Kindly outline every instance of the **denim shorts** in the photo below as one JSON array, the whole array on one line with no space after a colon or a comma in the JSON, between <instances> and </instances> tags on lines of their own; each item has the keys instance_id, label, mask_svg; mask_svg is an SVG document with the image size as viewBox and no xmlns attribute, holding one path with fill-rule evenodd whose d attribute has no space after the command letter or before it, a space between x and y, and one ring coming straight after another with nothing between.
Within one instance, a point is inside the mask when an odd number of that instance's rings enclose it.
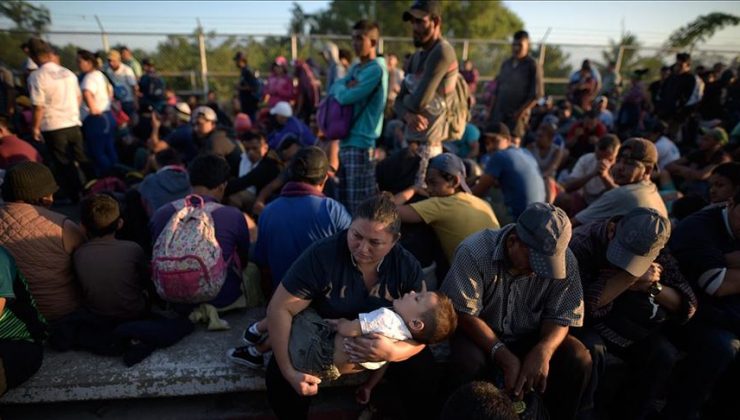
<instances>
[{"instance_id":1,"label":"denim shorts","mask_svg":"<svg viewBox=\"0 0 740 420\"><path fill-rule=\"evenodd\" d=\"M336 333L330 325L313 309L308 308L294 316L289 341L289 355L293 366L296 370L316 376L322 379L334 380L341 376L334 362L334 342Z\"/></svg>"}]
</instances>

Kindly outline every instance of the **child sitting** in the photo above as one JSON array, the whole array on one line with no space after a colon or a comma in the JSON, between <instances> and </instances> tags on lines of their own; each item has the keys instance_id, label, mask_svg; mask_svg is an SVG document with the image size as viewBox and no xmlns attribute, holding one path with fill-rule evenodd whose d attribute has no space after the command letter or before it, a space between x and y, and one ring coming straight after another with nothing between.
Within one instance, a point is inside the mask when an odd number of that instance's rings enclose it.
<instances>
[{"instance_id":1,"label":"child sitting","mask_svg":"<svg viewBox=\"0 0 740 420\"><path fill-rule=\"evenodd\" d=\"M135 242L116 240L115 234L123 225L117 200L106 194L96 194L84 200L81 204L81 224L89 240L74 253L74 265L83 293L83 305L96 315L103 316L117 320L127 320L140 318L147 313L145 296L143 292L148 278L148 263L143 249Z\"/></svg>"},{"instance_id":2,"label":"child sitting","mask_svg":"<svg viewBox=\"0 0 740 420\"><path fill-rule=\"evenodd\" d=\"M289 354L293 365L297 370L314 375L322 379L335 379L344 374L358 373L366 369L375 371L367 382L357 391L358 402L367 404L372 390L382 378L387 362L378 362L352 363L344 350L343 342L344 338L376 333L398 341L415 340L420 343L431 344L446 340L455 330L457 323L457 316L449 298L443 294L436 292L408 293L398 299L393 300L393 308L383 308L367 313L360 313L357 320L324 320L312 309L303 310L293 318L289 346Z\"/></svg>"}]
</instances>

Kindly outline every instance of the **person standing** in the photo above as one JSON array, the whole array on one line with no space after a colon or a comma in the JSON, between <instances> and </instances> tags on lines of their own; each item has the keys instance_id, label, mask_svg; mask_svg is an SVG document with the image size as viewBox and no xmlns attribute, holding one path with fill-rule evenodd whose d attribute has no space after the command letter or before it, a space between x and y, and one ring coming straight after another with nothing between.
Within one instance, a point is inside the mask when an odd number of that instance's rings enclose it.
<instances>
[{"instance_id":1,"label":"person standing","mask_svg":"<svg viewBox=\"0 0 740 420\"><path fill-rule=\"evenodd\" d=\"M82 127L87 152L93 163L96 175L100 176L117 163L118 159L114 143L116 124L111 109L112 89L103 73L98 70L96 57L92 52L85 50L79 50L77 54L77 62L82 75L80 86L83 96L83 102L81 107Z\"/></svg>"},{"instance_id":2,"label":"person standing","mask_svg":"<svg viewBox=\"0 0 740 420\"><path fill-rule=\"evenodd\" d=\"M46 143L51 156L56 180L62 187L65 194L74 201L78 200L82 185L75 166L75 161L85 169L89 159L84 152L84 143L80 125L80 116L81 94L77 77L69 70L53 62L51 46L40 38L31 38L28 42L30 57L40 67L29 76L28 83L33 108L32 135L35 141Z\"/></svg>"},{"instance_id":3,"label":"person standing","mask_svg":"<svg viewBox=\"0 0 740 420\"><path fill-rule=\"evenodd\" d=\"M542 70L536 60L529 55L529 34L525 31L519 31L514 34L512 44L512 56L502 63L489 112L489 125L496 124L502 122L506 124L515 138L522 138L528 125L531 110L538 98L544 96L544 92Z\"/></svg>"},{"instance_id":4,"label":"person standing","mask_svg":"<svg viewBox=\"0 0 740 420\"><path fill-rule=\"evenodd\" d=\"M416 185L423 188L429 160L442 152L442 141L447 140L449 134L447 116L447 104L450 103L455 90L459 68L454 48L441 35L442 18L441 13L441 2L433 0L416 0L402 16L404 21L412 23L414 47L421 48L411 56L408 63L403 84L394 104L394 110L397 116L406 123L405 136L407 141L420 141L419 154L421 161L416 181Z\"/></svg>"},{"instance_id":5,"label":"person standing","mask_svg":"<svg viewBox=\"0 0 740 420\"><path fill-rule=\"evenodd\" d=\"M122 57L120 52L116 50L111 50L108 55L108 62L109 66L106 71L108 75L113 82L115 96L121 103L122 110L135 121L135 116L138 109L138 104L137 100L138 94L138 83L134 71L127 65L122 62Z\"/></svg>"},{"instance_id":6,"label":"person standing","mask_svg":"<svg viewBox=\"0 0 740 420\"><path fill-rule=\"evenodd\" d=\"M332 87L330 93L342 105L353 105L353 123L348 136L340 141L339 162L339 200L352 215L362 201L376 193L374 148L376 139L381 136L384 111L388 89L388 73L384 57L377 57L377 48L380 32L378 24L362 20L353 25L352 42L353 48L360 61L349 69L346 78L337 80Z\"/></svg>"},{"instance_id":7,"label":"person standing","mask_svg":"<svg viewBox=\"0 0 740 420\"><path fill-rule=\"evenodd\" d=\"M245 113L249 116L251 121L256 121L256 114L260 99L260 83L255 74L250 68L246 57L242 52L238 52L234 57L235 62L240 71L240 78L237 86L237 90L239 98L241 111Z\"/></svg>"}]
</instances>

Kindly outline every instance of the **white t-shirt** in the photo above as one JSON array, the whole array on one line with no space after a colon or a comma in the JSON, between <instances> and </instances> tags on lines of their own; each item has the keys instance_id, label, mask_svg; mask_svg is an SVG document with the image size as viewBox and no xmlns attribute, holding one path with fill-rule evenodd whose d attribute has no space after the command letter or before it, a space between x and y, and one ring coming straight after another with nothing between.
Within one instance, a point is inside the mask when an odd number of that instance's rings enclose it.
<instances>
[{"instance_id":1,"label":"white t-shirt","mask_svg":"<svg viewBox=\"0 0 740 420\"><path fill-rule=\"evenodd\" d=\"M367 334L376 333L383 335L391 339L399 341L410 340L412 336L402 317L390 309L386 308L381 308L369 313L360 313L358 317L363 335ZM366 362L361 364L365 369L372 370L376 370L383 366L386 362Z\"/></svg>"},{"instance_id":2,"label":"white t-shirt","mask_svg":"<svg viewBox=\"0 0 740 420\"><path fill-rule=\"evenodd\" d=\"M574 166L568 178L573 179L582 177L592 173L596 170L599 164L599 161L596 157L595 153L591 152L583 155L580 157ZM590 203L596 200L606 189L606 187L600 177L596 176L588 181L582 188L582 194L586 203Z\"/></svg>"},{"instance_id":3,"label":"white t-shirt","mask_svg":"<svg viewBox=\"0 0 740 420\"><path fill-rule=\"evenodd\" d=\"M81 95L77 77L69 70L53 62L47 62L31 73L28 79L28 83L32 104L45 108L41 124L41 131L52 131L80 125L79 103L78 99Z\"/></svg>"},{"instance_id":4,"label":"white t-shirt","mask_svg":"<svg viewBox=\"0 0 740 420\"><path fill-rule=\"evenodd\" d=\"M667 165L677 160L681 157L679 149L677 147L668 137L662 136L655 144L658 154L658 168L662 171L665 167Z\"/></svg>"},{"instance_id":5,"label":"white t-shirt","mask_svg":"<svg viewBox=\"0 0 740 420\"><path fill-rule=\"evenodd\" d=\"M114 70L108 67L107 72L115 84L114 88L118 94L121 102L134 102L135 98L134 93L134 88L137 84L137 79L132 69L128 65L121 63L117 70Z\"/></svg>"},{"instance_id":6,"label":"white t-shirt","mask_svg":"<svg viewBox=\"0 0 740 420\"><path fill-rule=\"evenodd\" d=\"M108 91L108 81L104 74L98 70L93 70L85 75L81 83L80 87L82 91L89 91L93 95L96 108L102 112L110 111L111 102ZM82 104L80 109L81 119L84 120L89 115L90 110L83 97Z\"/></svg>"}]
</instances>

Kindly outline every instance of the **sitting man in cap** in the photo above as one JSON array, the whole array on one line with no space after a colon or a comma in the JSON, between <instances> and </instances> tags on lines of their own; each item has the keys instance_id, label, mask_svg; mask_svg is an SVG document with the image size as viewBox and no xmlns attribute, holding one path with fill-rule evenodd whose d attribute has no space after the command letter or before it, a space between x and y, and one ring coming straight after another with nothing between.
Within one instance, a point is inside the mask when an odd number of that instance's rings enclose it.
<instances>
[{"instance_id":1,"label":"sitting man in cap","mask_svg":"<svg viewBox=\"0 0 740 420\"><path fill-rule=\"evenodd\" d=\"M737 405L737 369L740 365L737 355L740 350L740 191L724 206L712 206L691 215L681 221L675 229L668 245L680 264L680 268L696 291L700 302L697 315L685 328L678 332L682 349L688 352L684 367L675 382L676 392L670 395L663 413L667 419L699 419L702 405L708 400L713 388L719 395L718 401L722 402L721 396ZM728 380L722 381L723 376Z\"/></svg>"},{"instance_id":2,"label":"sitting man in cap","mask_svg":"<svg viewBox=\"0 0 740 420\"><path fill-rule=\"evenodd\" d=\"M591 349L594 362L591 390L595 390L605 370L604 349L608 350L634 367L634 372L619 399L622 411L618 418L641 419L649 415L655 401L664 389L678 357L678 352L662 332L661 328L669 321L679 324L687 322L694 314L697 304L695 295L679 269L678 263L665 246L670 236L670 221L653 209L638 207L624 215L578 227L574 231L569 247L577 259L585 297L586 327L575 334Z\"/></svg>"},{"instance_id":3,"label":"sitting man in cap","mask_svg":"<svg viewBox=\"0 0 740 420\"><path fill-rule=\"evenodd\" d=\"M657 163L657 151L654 144L648 140L637 138L631 138L624 142L619 150L618 158L611 168L612 179L619 186L606 192L586 208L574 216L573 225L585 224L606 219L615 216L623 215L637 207L655 208L662 217L668 217L667 210L655 184L651 180L651 175Z\"/></svg>"},{"instance_id":4,"label":"sitting man in cap","mask_svg":"<svg viewBox=\"0 0 740 420\"><path fill-rule=\"evenodd\" d=\"M293 135L298 138L300 143L305 146L310 146L315 145L317 140L308 126L299 119L293 116L293 112L292 108L288 102L279 102L269 110L270 114L274 119L274 124L272 132L268 136L268 144L271 149L277 150L284 139L289 135Z\"/></svg>"},{"instance_id":5,"label":"sitting man in cap","mask_svg":"<svg viewBox=\"0 0 740 420\"><path fill-rule=\"evenodd\" d=\"M85 241L79 226L64 215L49 210L53 202L53 194L59 189L48 167L28 160L11 167L6 174L2 188L2 196L5 203L0 209L0 245L4 246L15 259L19 269L26 277L32 294L42 315L49 321L55 321L75 311L81 304L80 286L75 281L71 254Z\"/></svg>"},{"instance_id":6,"label":"sitting man in cap","mask_svg":"<svg viewBox=\"0 0 740 420\"><path fill-rule=\"evenodd\" d=\"M483 200L471 194L466 182L466 171L463 161L456 155L449 153L444 153L430 159L426 179L427 191L430 198L408 205L397 206L399 214L403 223L426 223L431 225L440 241L448 262L452 262L457 246L470 235L483 229L499 229L499 223L489 204Z\"/></svg>"},{"instance_id":7,"label":"sitting man in cap","mask_svg":"<svg viewBox=\"0 0 740 420\"><path fill-rule=\"evenodd\" d=\"M240 141L245 152L241 163L239 177L229 180L224 195L227 204L235 206L250 214L257 195L261 192L263 188L277 178L283 168L283 164L277 151L269 149L265 135L258 131L249 131L240 136Z\"/></svg>"},{"instance_id":8,"label":"sitting man in cap","mask_svg":"<svg viewBox=\"0 0 740 420\"><path fill-rule=\"evenodd\" d=\"M543 203L533 203L526 208L515 223L498 230L485 229L465 239L460 245L441 290L451 298L459 316L458 323L461 333L457 334L451 343L451 386L456 387L481 375L490 367L496 368L497 377L488 377L520 400L526 392L542 392L552 417L558 419L573 419L576 414L589 381L592 368L591 356L583 344L568 333L570 327L582 326L584 307L577 260L568 248L571 232L571 226L566 214L559 208Z\"/></svg>"}]
</instances>

